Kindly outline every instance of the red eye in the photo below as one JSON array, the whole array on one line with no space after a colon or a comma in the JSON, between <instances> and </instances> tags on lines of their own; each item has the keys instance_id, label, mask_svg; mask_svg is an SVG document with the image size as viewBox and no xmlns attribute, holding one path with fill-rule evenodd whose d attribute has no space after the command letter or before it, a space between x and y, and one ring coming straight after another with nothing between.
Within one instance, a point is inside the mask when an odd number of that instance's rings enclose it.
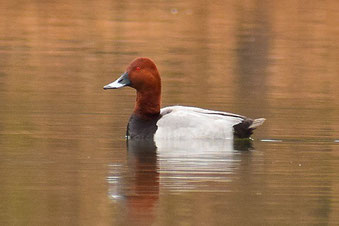
<instances>
[{"instance_id":1,"label":"red eye","mask_svg":"<svg viewBox=\"0 0 339 226\"><path fill-rule=\"evenodd\" d=\"M140 70L141 68L140 67L136 67L136 70Z\"/></svg>"}]
</instances>

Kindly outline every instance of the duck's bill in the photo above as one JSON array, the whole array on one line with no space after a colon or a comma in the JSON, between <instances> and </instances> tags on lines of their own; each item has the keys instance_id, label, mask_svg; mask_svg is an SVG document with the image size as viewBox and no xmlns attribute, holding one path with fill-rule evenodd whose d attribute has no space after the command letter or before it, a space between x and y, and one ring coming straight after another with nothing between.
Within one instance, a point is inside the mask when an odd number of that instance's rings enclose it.
<instances>
[{"instance_id":1,"label":"duck's bill","mask_svg":"<svg viewBox=\"0 0 339 226\"><path fill-rule=\"evenodd\" d=\"M120 76L117 80L103 87L105 89L117 89L125 86L129 86L131 83L128 77L128 73L126 72Z\"/></svg>"}]
</instances>

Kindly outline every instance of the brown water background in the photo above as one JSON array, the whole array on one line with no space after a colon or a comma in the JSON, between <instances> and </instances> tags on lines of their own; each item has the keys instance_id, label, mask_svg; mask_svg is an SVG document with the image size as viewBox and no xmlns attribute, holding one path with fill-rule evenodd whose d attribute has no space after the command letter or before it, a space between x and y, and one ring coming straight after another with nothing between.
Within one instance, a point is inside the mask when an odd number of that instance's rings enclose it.
<instances>
[{"instance_id":1,"label":"brown water background","mask_svg":"<svg viewBox=\"0 0 339 226\"><path fill-rule=\"evenodd\" d=\"M295 225L306 224L339 225L339 217L339 5L338 1L291 0L281 1L255 0L233 1L168 1L164 0L128 1L38 1L0 1L0 225L276 225ZM232 112L253 117L265 117L268 121L254 133L253 150L244 150L229 143L213 141L198 141L191 143L171 143L164 147L145 151L127 151L124 134L127 122L135 101L135 91L129 88L103 92L102 87L115 79L122 73L129 62L137 56L149 56L157 63L163 82L163 106L179 104Z\"/></svg>"}]
</instances>

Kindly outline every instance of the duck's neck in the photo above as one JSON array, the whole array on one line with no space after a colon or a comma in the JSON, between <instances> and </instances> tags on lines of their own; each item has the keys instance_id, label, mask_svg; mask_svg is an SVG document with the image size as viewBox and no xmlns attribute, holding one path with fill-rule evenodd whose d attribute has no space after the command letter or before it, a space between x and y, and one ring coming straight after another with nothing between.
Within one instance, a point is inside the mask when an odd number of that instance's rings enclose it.
<instances>
[{"instance_id":1,"label":"duck's neck","mask_svg":"<svg viewBox=\"0 0 339 226\"><path fill-rule=\"evenodd\" d=\"M136 104L134 110L134 114L138 115L145 118L151 118L156 117L160 114L161 96L161 88L158 88L160 89L149 91L142 91L144 92L137 91Z\"/></svg>"}]
</instances>

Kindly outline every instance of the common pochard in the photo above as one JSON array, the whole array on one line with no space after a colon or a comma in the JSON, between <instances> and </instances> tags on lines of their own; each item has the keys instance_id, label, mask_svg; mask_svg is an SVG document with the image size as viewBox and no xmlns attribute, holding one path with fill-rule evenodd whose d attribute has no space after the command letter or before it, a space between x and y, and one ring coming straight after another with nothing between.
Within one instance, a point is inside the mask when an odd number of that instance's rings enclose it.
<instances>
[{"instance_id":1,"label":"common pochard","mask_svg":"<svg viewBox=\"0 0 339 226\"><path fill-rule=\"evenodd\" d=\"M249 138L255 128L263 124L265 120L264 118L252 119L236 114L193 107L179 106L171 106L160 109L161 99L161 79L155 63L151 59L139 57L132 61L128 66L125 72L115 81L105 86L104 89L117 89L125 86L129 86L137 90L136 103L132 114L129 120L126 134L128 139L138 138L141 139L190 139L194 138L199 139L222 139L245 138Z\"/></svg>"}]
</instances>

